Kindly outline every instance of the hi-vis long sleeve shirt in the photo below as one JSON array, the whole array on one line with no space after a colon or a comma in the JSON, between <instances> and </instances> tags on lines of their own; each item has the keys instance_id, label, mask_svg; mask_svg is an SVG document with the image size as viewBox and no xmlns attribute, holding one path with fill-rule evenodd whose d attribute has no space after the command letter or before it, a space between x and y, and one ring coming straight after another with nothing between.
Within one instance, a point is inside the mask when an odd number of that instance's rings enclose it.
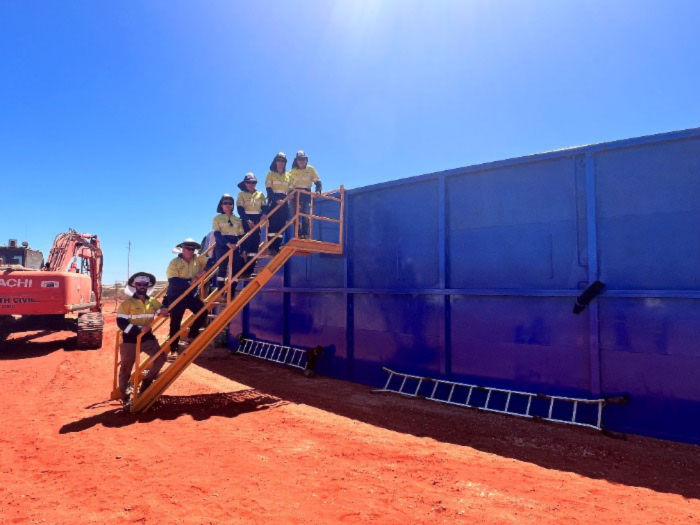
<instances>
[{"instance_id":1,"label":"hi-vis long sleeve shirt","mask_svg":"<svg viewBox=\"0 0 700 525\"><path fill-rule=\"evenodd\" d=\"M120 304L117 313L117 325L123 332L123 341L126 343L136 343L136 339L140 332L142 327L150 323L155 317L157 313L162 307L160 302L152 298L148 297L143 301L135 297L131 297ZM153 333L149 332L143 336L142 340L154 339Z\"/></svg>"},{"instance_id":2,"label":"hi-vis long sleeve shirt","mask_svg":"<svg viewBox=\"0 0 700 525\"><path fill-rule=\"evenodd\" d=\"M313 167L309 165L305 169L293 168L289 173L289 179L290 189L302 188L310 191L312 183L316 183L316 187L320 188L321 180Z\"/></svg>"}]
</instances>

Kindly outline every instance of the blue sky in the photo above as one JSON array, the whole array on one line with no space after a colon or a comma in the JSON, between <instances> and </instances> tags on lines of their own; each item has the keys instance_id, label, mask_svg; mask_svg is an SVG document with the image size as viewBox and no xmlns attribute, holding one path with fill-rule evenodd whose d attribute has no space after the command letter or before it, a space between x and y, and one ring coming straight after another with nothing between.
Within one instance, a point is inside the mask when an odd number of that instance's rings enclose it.
<instances>
[{"instance_id":1,"label":"blue sky","mask_svg":"<svg viewBox=\"0 0 700 525\"><path fill-rule=\"evenodd\" d=\"M305 149L328 190L344 184L347 188L543 151L700 126L700 2L673 0L510 1L434 0L175 1L124 2L0 0L0 171L4 192L0 240L22 239L47 253L54 236L70 227L100 235L105 253L104 283L127 278L127 242L132 241L131 268L164 276L173 245L188 236L199 239L208 231L221 193L237 193L236 185L249 170L263 180L275 152Z\"/></svg>"}]
</instances>

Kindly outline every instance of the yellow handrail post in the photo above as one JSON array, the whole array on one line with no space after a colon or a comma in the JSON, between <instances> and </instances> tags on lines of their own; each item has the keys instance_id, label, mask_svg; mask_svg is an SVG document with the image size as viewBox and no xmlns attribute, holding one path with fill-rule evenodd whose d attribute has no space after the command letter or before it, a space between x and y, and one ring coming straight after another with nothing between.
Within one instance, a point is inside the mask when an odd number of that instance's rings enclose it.
<instances>
[{"instance_id":1,"label":"yellow handrail post","mask_svg":"<svg viewBox=\"0 0 700 525\"><path fill-rule=\"evenodd\" d=\"M341 197L340 202L340 212L339 219L340 217L339 234L339 243L343 246L344 222L344 216L345 194L345 190L343 184L340 187L340 193Z\"/></svg>"},{"instance_id":2,"label":"yellow handrail post","mask_svg":"<svg viewBox=\"0 0 700 525\"><path fill-rule=\"evenodd\" d=\"M309 232L308 237L309 239L313 239L313 227L314 219L313 221L314 213L314 207L315 195L312 193L310 193L310 205L309 216L307 220L309 221Z\"/></svg>"},{"instance_id":3,"label":"yellow handrail post","mask_svg":"<svg viewBox=\"0 0 700 525\"><path fill-rule=\"evenodd\" d=\"M134 364L135 370L132 376L132 386L133 390L132 397L134 404L138 399L138 388L141 378L140 354L141 344L141 340L144 332L142 331L138 334L135 349L135 357Z\"/></svg>"},{"instance_id":4,"label":"yellow handrail post","mask_svg":"<svg viewBox=\"0 0 700 525\"><path fill-rule=\"evenodd\" d=\"M296 191L296 211L295 215L296 221L294 236L292 237L297 238L299 234L300 220L299 213L300 215L300 194L298 190L294 190Z\"/></svg>"},{"instance_id":5,"label":"yellow handrail post","mask_svg":"<svg viewBox=\"0 0 700 525\"><path fill-rule=\"evenodd\" d=\"M120 345L122 337L120 330L115 338L115 355L114 366L113 389L110 398L112 400L116 400L121 399L121 392L118 387L118 371L120 363Z\"/></svg>"},{"instance_id":6,"label":"yellow handrail post","mask_svg":"<svg viewBox=\"0 0 700 525\"><path fill-rule=\"evenodd\" d=\"M231 294L232 271L235 249L235 247L229 250L229 256L227 264L228 264L227 273L227 282L228 286L227 295L227 304L230 304Z\"/></svg>"}]
</instances>

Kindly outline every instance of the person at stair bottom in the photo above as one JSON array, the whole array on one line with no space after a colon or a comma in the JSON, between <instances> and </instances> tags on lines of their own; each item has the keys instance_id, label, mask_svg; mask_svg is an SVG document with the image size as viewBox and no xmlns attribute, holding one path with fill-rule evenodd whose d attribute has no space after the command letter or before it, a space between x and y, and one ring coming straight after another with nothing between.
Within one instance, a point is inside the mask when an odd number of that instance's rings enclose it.
<instances>
[{"instance_id":1,"label":"person at stair bottom","mask_svg":"<svg viewBox=\"0 0 700 525\"><path fill-rule=\"evenodd\" d=\"M234 204L234 200L232 196L228 194L224 194L221 198L217 206L218 215L214 217L213 222L212 229L215 239L215 260L218 261L232 248L234 248L239 239L244 233L242 222L233 212ZM217 286L220 289L224 287L228 271L228 260L221 263L218 269ZM232 277L242 268L243 262L239 249L233 250ZM232 288L232 296L235 295L235 283Z\"/></svg>"},{"instance_id":2,"label":"person at stair bottom","mask_svg":"<svg viewBox=\"0 0 700 525\"><path fill-rule=\"evenodd\" d=\"M160 348L159 343L151 331L151 323L158 315L167 315L167 310L156 300L148 296L157 282L152 274L141 272L137 272L128 279L125 293L131 296L120 304L117 313L117 326L123 331L123 341L120 348L120 365L118 386L124 401L129 400L129 381L136 359L137 336L142 333L141 350L152 356L156 354ZM141 392L145 391L155 379L166 360L166 355L160 354L155 359L141 385Z\"/></svg>"},{"instance_id":3,"label":"person at stair bottom","mask_svg":"<svg viewBox=\"0 0 700 525\"><path fill-rule=\"evenodd\" d=\"M242 221L244 231L246 234L256 226L260 222L265 220L264 210L265 204L265 196L260 192L256 190L257 180L253 173L248 173L238 185L241 190L236 199L237 209ZM258 252L260 241L260 228L257 228L243 243L242 250L248 258L254 257ZM246 270L242 276L249 277L254 274L255 261Z\"/></svg>"},{"instance_id":4,"label":"person at stair bottom","mask_svg":"<svg viewBox=\"0 0 700 525\"><path fill-rule=\"evenodd\" d=\"M297 153L293 162L292 169L289 174L289 180L290 190L295 189L305 190L310 192L312 183L315 185L315 189L317 193L321 193L322 189L322 184L320 179L314 168L308 164L308 158L304 151L299 150ZM311 198L311 196L305 193L299 195L299 212L305 214L309 214ZM309 234L309 219L301 216L299 233L299 237L303 239L307 238ZM292 206L296 206L296 201L292 201Z\"/></svg>"},{"instance_id":5,"label":"person at stair bottom","mask_svg":"<svg viewBox=\"0 0 700 525\"><path fill-rule=\"evenodd\" d=\"M169 263L166 274L168 279L168 286L165 303L171 305L189 288L193 280L200 277L204 274L208 258L203 255L197 255L196 251L201 249L201 245L189 237L176 246L181 249L181 253ZM197 295L199 287L197 286L192 290L175 305L170 308L170 335L171 339L180 330L183 316L188 308L194 316L203 309L204 305ZM206 319L207 311L203 310L194 320L190 328L188 336L188 343L192 342L197 336ZM170 358L177 357L179 351L178 347L179 337L172 340Z\"/></svg>"},{"instance_id":6,"label":"person at stair bottom","mask_svg":"<svg viewBox=\"0 0 700 525\"><path fill-rule=\"evenodd\" d=\"M285 225L289 216L289 207L287 202L272 214L272 212L278 205L288 194L290 190L289 181L289 175L286 171L287 158L283 152L279 152L274 158L270 166L270 170L267 175L265 184L270 212L267 239L272 239ZM282 240L282 235L272 242L269 252L274 255L278 253Z\"/></svg>"}]
</instances>

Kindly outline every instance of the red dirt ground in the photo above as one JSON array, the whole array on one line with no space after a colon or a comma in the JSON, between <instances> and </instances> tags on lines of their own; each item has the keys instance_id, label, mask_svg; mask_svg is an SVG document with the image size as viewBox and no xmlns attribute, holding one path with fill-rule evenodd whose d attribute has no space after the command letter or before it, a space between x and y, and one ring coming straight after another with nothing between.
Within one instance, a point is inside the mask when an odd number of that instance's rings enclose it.
<instances>
[{"instance_id":1,"label":"red dirt ground","mask_svg":"<svg viewBox=\"0 0 700 525\"><path fill-rule=\"evenodd\" d=\"M75 339L67 331L28 341L16 338L0 348L0 402L3 425L0 440L0 523L329 523L426 524L449 523L700 523L700 447L635 437L626 441L607 438L596 431L528 421L392 396L370 394L368 387L321 377L306 379L301 373L245 357L230 357L221 349L202 355L160 402L144 415L125 414L116 402L105 402L111 390L114 320L109 315L104 348L98 351L74 351Z\"/></svg>"}]
</instances>

